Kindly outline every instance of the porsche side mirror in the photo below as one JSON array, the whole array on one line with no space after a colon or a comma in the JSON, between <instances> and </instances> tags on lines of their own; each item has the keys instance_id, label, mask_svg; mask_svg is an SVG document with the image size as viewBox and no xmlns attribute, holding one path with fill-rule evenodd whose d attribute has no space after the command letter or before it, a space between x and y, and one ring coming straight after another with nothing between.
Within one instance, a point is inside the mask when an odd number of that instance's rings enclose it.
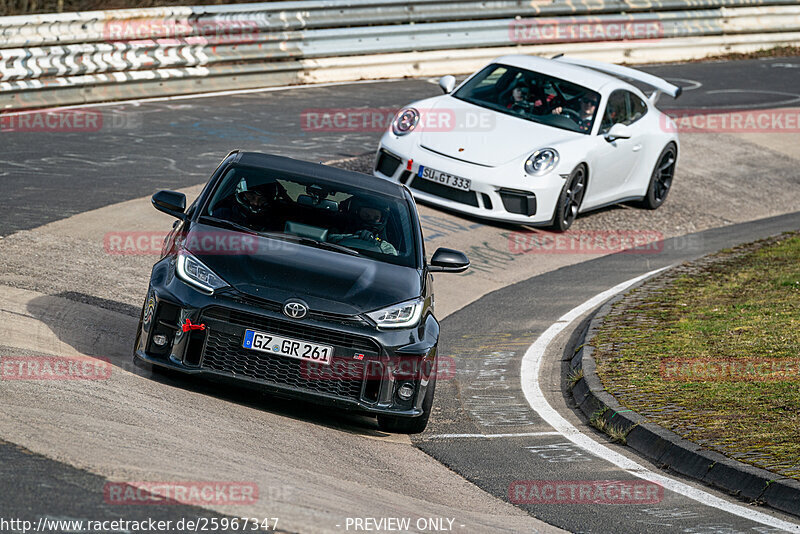
<instances>
[{"instance_id":1,"label":"porsche side mirror","mask_svg":"<svg viewBox=\"0 0 800 534\"><path fill-rule=\"evenodd\" d=\"M182 220L186 219L185 209L186 207L186 198L184 194L175 191L163 190L154 194L152 198L152 205L158 210Z\"/></svg>"},{"instance_id":2,"label":"porsche side mirror","mask_svg":"<svg viewBox=\"0 0 800 534\"><path fill-rule=\"evenodd\" d=\"M610 129L605 135L606 141L611 142L615 141L619 139L627 139L631 138L631 134L630 127L622 123L618 123L613 125Z\"/></svg>"},{"instance_id":3,"label":"porsche side mirror","mask_svg":"<svg viewBox=\"0 0 800 534\"><path fill-rule=\"evenodd\" d=\"M429 270L432 272L446 272L455 273L464 272L470 265L470 261L464 253L456 250L445 248L438 248L435 252L431 260Z\"/></svg>"},{"instance_id":4,"label":"porsche side mirror","mask_svg":"<svg viewBox=\"0 0 800 534\"><path fill-rule=\"evenodd\" d=\"M438 83L440 87L445 94L448 94L452 92L455 86L456 80L454 76L450 75L446 75L441 78Z\"/></svg>"}]
</instances>

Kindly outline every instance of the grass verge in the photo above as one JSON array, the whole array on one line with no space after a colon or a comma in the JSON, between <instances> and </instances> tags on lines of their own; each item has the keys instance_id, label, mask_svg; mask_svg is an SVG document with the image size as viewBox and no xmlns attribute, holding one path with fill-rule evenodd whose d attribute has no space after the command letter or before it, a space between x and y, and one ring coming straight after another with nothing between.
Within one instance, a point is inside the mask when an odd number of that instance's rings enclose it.
<instances>
[{"instance_id":1,"label":"grass verge","mask_svg":"<svg viewBox=\"0 0 800 534\"><path fill-rule=\"evenodd\" d=\"M630 293L613 307L593 341L598 373L608 391L625 406L682 436L734 458L800 480L800 346L800 232L779 238L726 251L649 283Z\"/></svg>"},{"instance_id":2,"label":"grass verge","mask_svg":"<svg viewBox=\"0 0 800 534\"><path fill-rule=\"evenodd\" d=\"M612 423L609 423L604 417L609 409L607 408L603 408L593 413L589 420L590 425L607 435L612 441L617 443L626 444L627 433L631 432L629 428L626 432L620 427Z\"/></svg>"}]
</instances>

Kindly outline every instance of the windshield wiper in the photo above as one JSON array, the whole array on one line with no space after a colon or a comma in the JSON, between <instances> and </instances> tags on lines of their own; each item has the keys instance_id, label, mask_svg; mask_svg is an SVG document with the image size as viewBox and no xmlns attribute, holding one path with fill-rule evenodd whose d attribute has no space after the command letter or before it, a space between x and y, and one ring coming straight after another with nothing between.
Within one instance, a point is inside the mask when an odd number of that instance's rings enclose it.
<instances>
[{"instance_id":1,"label":"windshield wiper","mask_svg":"<svg viewBox=\"0 0 800 534\"><path fill-rule=\"evenodd\" d=\"M259 234L256 230L252 229L231 221L214 217L206 215L203 215L199 218L202 220L208 221L218 226L224 226L233 229L252 234Z\"/></svg>"},{"instance_id":2,"label":"windshield wiper","mask_svg":"<svg viewBox=\"0 0 800 534\"><path fill-rule=\"evenodd\" d=\"M349 247L333 243L323 241L319 241L313 238L278 232L264 232L259 234L267 237L279 239L316 247L335 251L353 255L361 255L358 251Z\"/></svg>"},{"instance_id":3,"label":"windshield wiper","mask_svg":"<svg viewBox=\"0 0 800 534\"><path fill-rule=\"evenodd\" d=\"M320 241L315 240L310 238L302 238L306 241L303 242L310 241L314 243L313 247L314 246L319 246L320 248L324 248L345 253L356 256L361 254L356 250L346 246L328 242Z\"/></svg>"},{"instance_id":4,"label":"windshield wiper","mask_svg":"<svg viewBox=\"0 0 800 534\"><path fill-rule=\"evenodd\" d=\"M353 255L361 255L357 250L342 245L316 240L312 238L279 232L261 232L227 220L215 218L216 217L204 215L200 219L206 220L220 226L224 226L252 234L287 241L308 245Z\"/></svg>"}]
</instances>

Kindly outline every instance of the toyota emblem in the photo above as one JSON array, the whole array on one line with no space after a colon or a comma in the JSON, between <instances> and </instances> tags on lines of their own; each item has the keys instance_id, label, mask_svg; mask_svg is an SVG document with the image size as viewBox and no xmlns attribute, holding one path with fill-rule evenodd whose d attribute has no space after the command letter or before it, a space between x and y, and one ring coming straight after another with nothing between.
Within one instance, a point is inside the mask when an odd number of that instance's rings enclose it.
<instances>
[{"instance_id":1,"label":"toyota emblem","mask_svg":"<svg viewBox=\"0 0 800 534\"><path fill-rule=\"evenodd\" d=\"M308 307L304 303L297 301L290 301L285 303L283 309L283 313L288 317L295 319L301 319L307 315L308 311Z\"/></svg>"}]
</instances>

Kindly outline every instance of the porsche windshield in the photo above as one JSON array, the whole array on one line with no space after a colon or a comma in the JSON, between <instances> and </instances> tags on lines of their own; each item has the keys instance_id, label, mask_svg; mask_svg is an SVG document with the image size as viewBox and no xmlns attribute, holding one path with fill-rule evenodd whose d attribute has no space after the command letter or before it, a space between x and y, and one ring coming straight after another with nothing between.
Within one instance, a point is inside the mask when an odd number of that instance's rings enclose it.
<instances>
[{"instance_id":1,"label":"porsche windshield","mask_svg":"<svg viewBox=\"0 0 800 534\"><path fill-rule=\"evenodd\" d=\"M452 95L457 98L473 104L534 122L572 131L588 134L592 128L601 96L596 92L576 84L550 76L516 67L499 64L492 64L483 69Z\"/></svg>"},{"instance_id":2,"label":"porsche windshield","mask_svg":"<svg viewBox=\"0 0 800 534\"><path fill-rule=\"evenodd\" d=\"M260 168L233 166L225 174L201 216L201 222L248 230L272 238L286 240L346 254L361 255L400 265L416 267L416 247L410 208L405 200L355 188L344 184L332 183L317 179L287 175Z\"/></svg>"}]
</instances>

